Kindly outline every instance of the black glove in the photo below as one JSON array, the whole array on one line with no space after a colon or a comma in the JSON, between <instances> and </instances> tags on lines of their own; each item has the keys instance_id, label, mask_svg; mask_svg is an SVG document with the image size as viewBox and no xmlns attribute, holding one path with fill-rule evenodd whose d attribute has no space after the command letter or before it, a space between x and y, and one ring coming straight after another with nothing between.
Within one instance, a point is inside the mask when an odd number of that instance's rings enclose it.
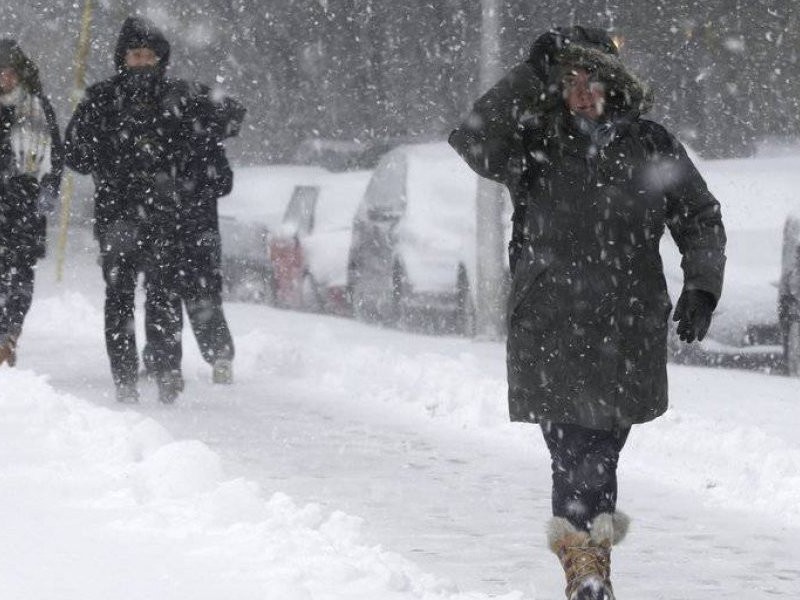
<instances>
[{"instance_id":1,"label":"black glove","mask_svg":"<svg viewBox=\"0 0 800 600\"><path fill-rule=\"evenodd\" d=\"M678 322L677 331L679 338L687 343L695 341L702 341L708 330L711 322L712 314L716 306L716 298L710 293L703 290L693 289L684 289L680 296L673 314L673 321Z\"/></svg>"}]
</instances>

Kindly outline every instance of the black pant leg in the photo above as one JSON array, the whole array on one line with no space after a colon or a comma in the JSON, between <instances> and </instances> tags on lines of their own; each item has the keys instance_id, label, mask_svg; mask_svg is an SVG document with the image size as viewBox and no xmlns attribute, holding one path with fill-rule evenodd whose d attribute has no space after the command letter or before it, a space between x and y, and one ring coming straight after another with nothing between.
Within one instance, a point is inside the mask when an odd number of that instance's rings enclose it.
<instances>
[{"instance_id":1,"label":"black pant leg","mask_svg":"<svg viewBox=\"0 0 800 600\"><path fill-rule=\"evenodd\" d=\"M203 236L203 243L196 245L191 254L190 267L187 271L187 280L184 293L188 317L203 357L206 362L211 363L218 359L232 360L235 353L233 340L223 311L222 298L221 253L218 234L211 233Z\"/></svg>"},{"instance_id":2,"label":"black pant leg","mask_svg":"<svg viewBox=\"0 0 800 600\"><path fill-rule=\"evenodd\" d=\"M156 375L159 371L153 353L153 344L159 344L157 327L153 321L154 317L158 321L159 310L157 307L153 315L153 308L147 300L145 303L145 326L146 342L142 352L142 360L145 369L149 375ZM182 359L182 342L183 320L183 311L177 306L171 314L176 318L174 326L180 334L179 339L180 343L179 348L175 350L178 354L180 363ZM156 340L150 339L155 335Z\"/></svg>"},{"instance_id":3,"label":"black pant leg","mask_svg":"<svg viewBox=\"0 0 800 600\"><path fill-rule=\"evenodd\" d=\"M145 278L145 310L146 314L145 323L148 359L152 361L150 367L154 374L181 370L182 350L181 331L183 326L181 297L176 274L170 269L155 268L147 270Z\"/></svg>"},{"instance_id":4,"label":"black pant leg","mask_svg":"<svg viewBox=\"0 0 800 600\"><path fill-rule=\"evenodd\" d=\"M102 261L103 274L106 285L105 311L105 334L106 346L111 366L112 376L116 385L134 383L137 377L138 363L135 334L134 311L135 289L140 268L138 253L123 253L110 251L104 253Z\"/></svg>"},{"instance_id":5,"label":"black pant leg","mask_svg":"<svg viewBox=\"0 0 800 600\"><path fill-rule=\"evenodd\" d=\"M547 423L542 425L543 434L551 455L553 487L552 492L552 507L554 516L566 518L578 529L587 530L592 520L601 513L613 513L616 507L617 493L617 481L616 472L620 453L629 433L629 428L612 431L593 430L570 424Z\"/></svg>"},{"instance_id":6,"label":"black pant leg","mask_svg":"<svg viewBox=\"0 0 800 600\"><path fill-rule=\"evenodd\" d=\"M31 306L34 286L34 269L32 264L12 264L6 265L0 264L0 338L6 335L10 335L16 338L20 335L25 318Z\"/></svg>"},{"instance_id":7,"label":"black pant leg","mask_svg":"<svg viewBox=\"0 0 800 600\"><path fill-rule=\"evenodd\" d=\"M235 354L233 339L223 312L221 294L201 295L186 299L186 306L189 319L203 357L206 362L211 363L218 359L225 359L232 360Z\"/></svg>"}]
</instances>

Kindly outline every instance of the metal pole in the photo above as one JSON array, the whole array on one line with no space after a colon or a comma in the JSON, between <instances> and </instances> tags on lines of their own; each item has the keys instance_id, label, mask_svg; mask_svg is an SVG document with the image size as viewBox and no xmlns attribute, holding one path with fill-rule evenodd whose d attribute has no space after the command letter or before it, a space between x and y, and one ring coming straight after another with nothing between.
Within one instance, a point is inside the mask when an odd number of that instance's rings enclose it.
<instances>
[{"instance_id":1,"label":"metal pole","mask_svg":"<svg viewBox=\"0 0 800 600\"><path fill-rule=\"evenodd\" d=\"M85 84L86 65L90 43L90 32L92 13L92 0L85 0L81 28L74 63L74 69L75 73L74 86L71 102L71 113L74 112ZM74 193L74 178L72 173L68 171L62 193L59 234L57 249L56 278L57 282L61 282L63 277L63 268L65 259L67 239L71 205Z\"/></svg>"},{"instance_id":2,"label":"metal pole","mask_svg":"<svg viewBox=\"0 0 800 600\"><path fill-rule=\"evenodd\" d=\"M502 317L504 266L505 259L502 218L504 201L500 185L487 179L479 178L477 195L476 298L476 332L479 337L498 340L503 334ZM500 77L499 55L500 51L499 29L500 15L500 0L482 0L481 53L480 80L482 91L488 90Z\"/></svg>"}]
</instances>

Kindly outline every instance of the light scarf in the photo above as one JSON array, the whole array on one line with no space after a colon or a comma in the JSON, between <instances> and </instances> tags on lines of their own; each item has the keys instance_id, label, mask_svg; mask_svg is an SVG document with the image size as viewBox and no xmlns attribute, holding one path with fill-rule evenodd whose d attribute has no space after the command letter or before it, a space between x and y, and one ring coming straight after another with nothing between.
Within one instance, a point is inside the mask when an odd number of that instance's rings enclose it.
<instances>
[{"instance_id":1,"label":"light scarf","mask_svg":"<svg viewBox=\"0 0 800 600\"><path fill-rule=\"evenodd\" d=\"M51 170L51 135L42 103L40 98L25 91L19 84L13 91L0 96L0 105L14 108L14 119L9 132L9 139L14 159L12 165L15 175L31 175L38 180L44 174Z\"/></svg>"}]
</instances>

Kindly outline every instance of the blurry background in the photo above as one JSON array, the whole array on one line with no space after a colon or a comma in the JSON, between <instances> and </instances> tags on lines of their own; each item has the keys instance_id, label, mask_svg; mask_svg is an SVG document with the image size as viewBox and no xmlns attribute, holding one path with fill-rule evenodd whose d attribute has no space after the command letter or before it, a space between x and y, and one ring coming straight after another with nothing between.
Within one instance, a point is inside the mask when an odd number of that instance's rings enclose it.
<instances>
[{"instance_id":1,"label":"blurry background","mask_svg":"<svg viewBox=\"0 0 800 600\"><path fill-rule=\"evenodd\" d=\"M95 0L87 81L91 83L112 74L111 55L122 20L131 13L145 14L163 28L173 46L171 74L220 86L244 101L249 110L246 132L230 148L231 159L243 165L290 161L302 141L311 138L366 141L401 136L432 138L446 134L478 94L480 7L479 0ZM699 0L695 1L585 0L503 0L501 26L502 64L507 68L524 57L534 37L553 24L588 24L612 29L624 39L623 56L656 90L657 108L654 116L681 134L681 138L706 158L751 155L760 140L800 135L800 63L800 10L795 0ZM69 116L73 63L83 0L3 0L2 35L16 37L40 67L64 127Z\"/></svg>"}]
</instances>

